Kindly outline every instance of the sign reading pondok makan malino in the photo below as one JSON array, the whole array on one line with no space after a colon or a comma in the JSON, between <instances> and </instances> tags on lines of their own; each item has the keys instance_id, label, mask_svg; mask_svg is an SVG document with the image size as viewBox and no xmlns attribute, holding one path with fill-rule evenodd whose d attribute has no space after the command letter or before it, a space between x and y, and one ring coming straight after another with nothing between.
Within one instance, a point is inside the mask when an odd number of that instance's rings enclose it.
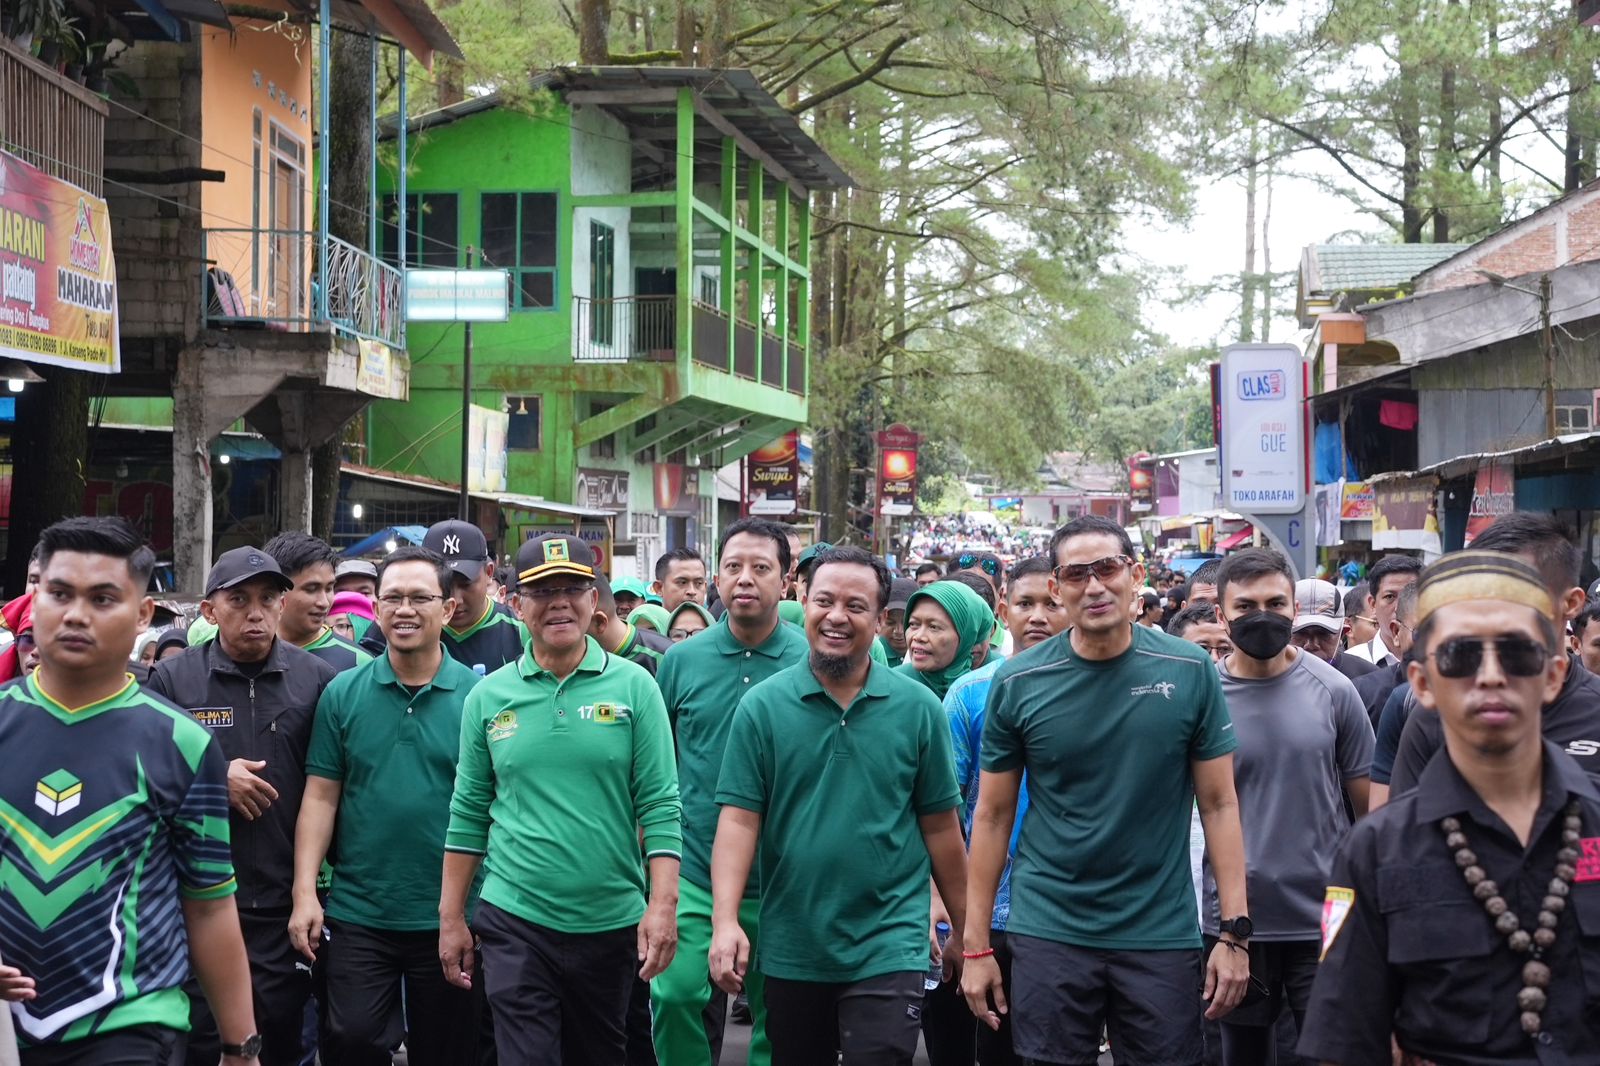
<instances>
[{"instance_id":1,"label":"sign reading pondok makan malino","mask_svg":"<svg viewBox=\"0 0 1600 1066\"><path fill-rule=\"evenodd\" d=\"M51 176L0 149L0 359L15 359L107 374L120 371L120 358L116 279L106 202L71 184Z\"/></svg>"}]
</instances>

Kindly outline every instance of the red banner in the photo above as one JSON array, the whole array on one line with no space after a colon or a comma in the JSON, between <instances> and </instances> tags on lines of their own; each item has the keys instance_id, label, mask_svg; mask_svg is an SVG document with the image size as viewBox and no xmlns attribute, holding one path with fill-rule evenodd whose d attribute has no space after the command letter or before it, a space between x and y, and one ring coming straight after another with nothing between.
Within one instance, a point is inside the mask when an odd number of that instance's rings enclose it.
<instances>
[{"instance_id":1,"label":"red banner","mask_svg":"<svg viewBox=\"0 0 1600 1066\"><path fill-rule=\"evenodd\" d=\"M1463 545L1470 546L1475 538L1491 525L1496 518L1515 510L1514 468L1510 460L1487 460L1480 464L1476 476Z\"/></svg>"},{"instance_id":2,"label":"red banner","mask_svg":"<svg viewBox=\"0 0 1600 1066\"><path fill-rule=\"evenodd\" d=\"M876 434L879 447L879 460L877 473L879 513L889 516L902 516L912 514L915 509L917 480L918 450L923 437L902 424L896 423Z\"/></svg>"},{"instance_id":3,"label":"red banner","mask_svg":"<svg viewBox=\"0 0 1600 1066\"><path fill-rule=\"evenodd\" d=\"M120 371L116 280L106 202L73 185L53 177L6 152L0 150L0 357L103 373Z\"/></svg>"}]
</instances>

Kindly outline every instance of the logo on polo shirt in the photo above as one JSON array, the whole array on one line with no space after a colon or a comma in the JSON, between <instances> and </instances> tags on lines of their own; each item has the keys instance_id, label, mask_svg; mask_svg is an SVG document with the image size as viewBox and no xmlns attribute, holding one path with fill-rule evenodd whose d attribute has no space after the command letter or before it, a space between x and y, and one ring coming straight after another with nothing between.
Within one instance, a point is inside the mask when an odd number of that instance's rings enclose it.
<instances>
[{"instance_id":1,"label":"logo on polo shirt","mask_svg":"<svg viewBox=\"0 0 1600 1066\"><path fill-rule=\"evenodd\" d=\"M52 773L36 783L35 805L48 814L59 816L72 810L80 804L83 788L83 783L67 770L62 769Z\"/></svg>"},{"instance_id":2,"label":"logo on polo shirt","mask_svg":"<svg viewBox=\"0 0 1600 1066\"><path fill-rule=\"evenodd\" d=\"M1177 686L1173 683L1164 681L1155 683L1138 686L1130 690L1130 696L1154 695L1158 694L1169 701Z\"/></svg>"},{"instance_id":3,"label":"logo on polo shirt","mask_svg":"<svg viewBox=\"0 0 1600 1066\"><path fill-rule=\"evenodd\" d=\"M507 709L494 716L487 725L486 730L487 740L491 743L502 741L508 739L514 735L519 727L515 710Z\"/></svg>"},{"instance_id":4,"label":"logo on polo shirt","mask_svg":"<svg viewBox=\"0 0 1600 1066\"><path fill-rule=\"evenodd\" d=\"M601 723L611 723L628 720L631 715L631 709L626 705L610 703L597 703L597 704L580 707L579 712L580 718L584 720L591 720Z\"/></svg>"}]
</instances>

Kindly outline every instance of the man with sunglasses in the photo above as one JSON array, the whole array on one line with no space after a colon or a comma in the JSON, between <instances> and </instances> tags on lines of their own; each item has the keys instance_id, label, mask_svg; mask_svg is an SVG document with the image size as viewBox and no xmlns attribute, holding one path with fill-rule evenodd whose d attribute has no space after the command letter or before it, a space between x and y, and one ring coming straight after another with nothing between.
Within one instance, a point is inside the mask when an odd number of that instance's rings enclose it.
<instances>
[{"instance_id":1,"label":"man with sunglasses","mask_svg":"<svg viewBox=\"0 0 1600 1066\"><path fill-rule=\"evenodd\" d=\"M1390 1062L1391 1033L1404 1062L1531 1064L1593 1062L1600 1043L1600 1017L1591 1010L1600 963L1600 793L1573 760L1541 734L1541 706L1556 697L1568 668L1545 579L1537 569L1507 553L1472 550L1447 556L1424 571L1419 592L1417 651L1408 679L1424 710L1443 721L1444 746L1411 789L1357 824L1339 849L1322 914L1322 958L1299 1051L1314 1060L1344 1066Z\"/></svg>"},{"instance_id":2,"label":"man with sunglasses","mask_svg":"<svg viewBox=\"0 0 1600 1066\"><path fill-rule=\"evenodd\" d=\"M1514 512L1499 517L1473 541L1473 549L1503 552L1516 555L1540 573L1552 608L1550 620L1563 634L1568 621L1581 611L1587 599L1579 580L1582 557L1569 528L1548 513ZM1600 781L1600 676L1590 673L1574 655L1567 653L1569 663L1563 685L1543 710L1541 720L1545 737L1563 747L1590 776ZM1444 745L1444 733L1439 715L1419 710L1409 716L1400 740L1391 777L1391 796L1415 786L1432 756Z\"/></svg>"},{"instance_id":3,"label":"man with sunglasses","mask_svg":"<svg viewBox=\"0 0 1600 1066\"><path fill-rule=\"evenodd\" d=\"M1248 975L1245 857L1231 766L1235 741L1216 668L1198 646L1130 622L1127 608L1145 573L1124 530L1109 518L1085 515L1058 529L1051 542L1055 589L1072 628L1008 659L996 672L986 709L978 801L972 824L964 994L978 1019L994 1030L1008 1002L988 939L997 885L1006 862L1022 777L1027 774L1029 804L1016 845L1006 941L1012 956L1011 1019L1015 1054L1049 1063L1093 1063L1104 1025L1118 1054L1133 1062L1198 1064L1201 1057L1200 1015L1194 997L1202 966L1199 926L1189 866L1190 803L1197 800L1226 925L1205 964L1204 991L1212 1018L1227 1014L1244 995Z\"/></svg>"},{"instance_id":4,"label":"man with sunglasses","mask_svg":"<svg viewBox=\"0 0 1600 1066\"><path fill-rule=\"evenodd\" d=\"M997 603L1003 601L1004 579L1003 563L995 553L984 551L962 551L951 561L947 576L963 572L972 572L985 580L993 591L993 596L985 599L992 599ZM1002 622L997 617L988 643L1005 654L1010 654L1010 635Z\"/></svg>"},{"instance_id":5,"label":"man with sunglasses","mask_svg":"<svg viewBox=\"0 0 1600 1066\"><path fill-rule=\"evenodd\" d=\"M378 623L386 639L385 656L340 674L322 693L306 759L307 779L295 834L293 910L287 931L294 948L309 961L323 962L327 988L318 992L322 1013L321 1053L329 1062L384 1064L403 1039L414 1066L438 1066L470 1060L477 1023L474 994L447 984L437 963L439 874L461 734L462 707L480 677L442 649L442 629L453 611L453 572L441 555L420 547L406 546L390 554L378 567ZM337 822L339 834L334 881L324 910L317 893L317 874L330 849Z\"/></svg>"},{"instance_id":6,"label":"man with sunglasses","mask_svg":"<svg viewBox=\"0 0 1600 1066\"><path fill-rule=\"evenodd\" d=\"M1351 682L1313 652L1289 645L1296 608L1295 586L1287 559L1277 552L1253 547L1227 556L1219 573L1219 605L1234 649L1219 665L1222 687L1239 745L1235 756L1241 821L1245 828L1252 929L1249 950L1252 992L1220 1025L1222 1066L1264 1066L1273 1060L1274 1026L1284 1014L1297 1026L1303 1022L1319 954L1320 915L1327 879L1340 839L1367 809L1373 730ZM1219 931L1216 885L1210 862L1206 862L1202 922L1209 942Z\"/></svg>"},{"instance_id":7,"label":"man with sunglasses","mask_svg":"<svg viewBox=\"0 0 1600 1066\"><path fill-rule=\"evenodd\" d=\"M586 544L573 536L549 535L524 543L516 558L520 613L531 639L521 658L474 688L463 711L460 752L447 830L440 901L439 956L447 980L463 989L482 979L492 1017L502 1066L619 1063L626 1056L625 1020L636 976L650 980L670 963L675 949L681 814L670 726L656 682L644 668L609 654L588 633L597 602L595 558ZM472 930L467 925L467 897L481 863L487 870ZM473 932L480 939L484 972L477 972ZM640 835L649 869L648 904Z\"/></svg>"}]
</instances>

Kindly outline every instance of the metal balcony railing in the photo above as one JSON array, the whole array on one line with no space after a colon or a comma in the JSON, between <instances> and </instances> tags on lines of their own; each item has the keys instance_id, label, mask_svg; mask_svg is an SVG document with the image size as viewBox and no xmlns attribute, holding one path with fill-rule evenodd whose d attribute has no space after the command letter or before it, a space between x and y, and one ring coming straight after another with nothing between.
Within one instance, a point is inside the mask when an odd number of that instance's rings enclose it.
<instances>
[{"instance_id":1,"label":"metal balcony railing","mask_svg":"<svg viewBox=\"0 0 1600 1066\"><path fill-rule=\"evenodd\" d=\"M99 196L103 194L104 147L107 105L98 97L0 38L0 147L46 172Z\"/></svg>"},{"instance_id":2,"label":"metal balcony railing","mask_svg":"<svg viewBox=\"0 0 1600 1066\"><path fill-rule=\"evenodd\" d=\"M203 234L205 324L213 328L252 329L304 332L331 327L340 332L401 348L405 345L403 278L398 270L343 240L306 230L240 229L207 229ZM326 240L328 277L325 300L317 270L321 240Z\"/></svg>"},{"instance_id":3,"label":"metal balcony railing","mask_svg":"<svg viewBox=\"0 0 1600 1066\"><path fill-rule=\"evenodd\" d=\"M674 361L676 357L677 333L676 297L670 295L597 298L578 296L573 297L573 359L578 362Z\"/></svg>"}]
</instances>

